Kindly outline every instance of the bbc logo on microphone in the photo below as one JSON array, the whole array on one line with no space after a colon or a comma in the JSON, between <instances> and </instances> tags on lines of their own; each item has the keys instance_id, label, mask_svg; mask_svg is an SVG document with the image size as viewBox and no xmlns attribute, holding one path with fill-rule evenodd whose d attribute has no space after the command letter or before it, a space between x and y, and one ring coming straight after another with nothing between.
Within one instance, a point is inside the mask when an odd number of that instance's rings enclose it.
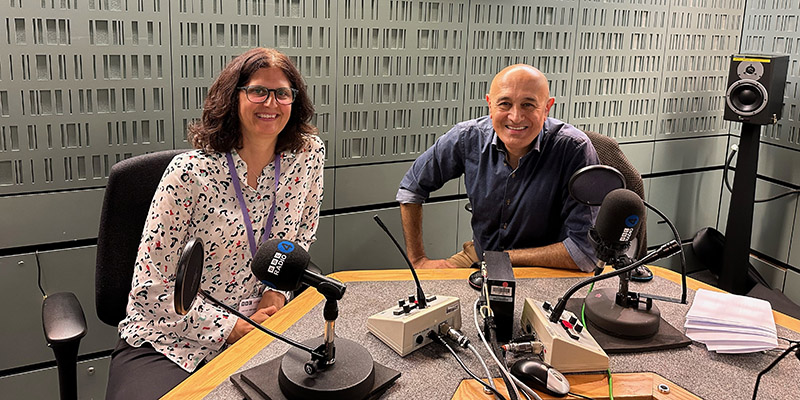
<instances>
[{"instance_id":1,"label":"bbc logo on microphone","mask_svg":"<svg viewBox=\"0 0 800 400\"><path fill-rule=\"evenodd\" d=\"M279 274L282 267L287 257L285 253L276 252L273 257L268 268L268 273L272 274L277 276Z\"/></svg>"}]
</instances>

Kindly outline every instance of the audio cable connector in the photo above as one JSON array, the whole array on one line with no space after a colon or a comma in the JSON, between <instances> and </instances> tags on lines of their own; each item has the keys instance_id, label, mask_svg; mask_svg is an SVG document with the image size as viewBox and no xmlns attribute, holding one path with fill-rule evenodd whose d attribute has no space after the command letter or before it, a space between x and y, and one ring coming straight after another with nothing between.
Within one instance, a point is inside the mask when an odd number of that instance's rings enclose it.
<instances>
[{"instance_id":1,"label":"audio cable connector","mask_svg":"<svg viewBox=\"0 0 800 400\"><path fill-rule=\"evenodd\" d=\"M505 351L511 353L531 353L535 355L541 355L544 351L544 346L542 342L536 341L528 341L524 342L513 342L500 346Z\"/></svg>"}]
</instances>

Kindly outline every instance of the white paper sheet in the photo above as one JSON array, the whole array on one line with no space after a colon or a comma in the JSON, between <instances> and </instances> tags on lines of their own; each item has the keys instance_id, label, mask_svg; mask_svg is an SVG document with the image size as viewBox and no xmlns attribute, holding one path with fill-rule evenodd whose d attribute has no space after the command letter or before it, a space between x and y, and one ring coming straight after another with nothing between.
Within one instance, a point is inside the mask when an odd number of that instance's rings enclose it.
<instances>
[{"instance_id":1,"label":"white paper sheet","mask_svg":"<svg viewBox=\"0 0 800 400\"><path fill-rule=\"evenodd\" d=\"M742 296L700 289L696 293L692 306L686 316L685 328L687 336L691 339L705 344L709 351L715 351L721 353L747 353L768 350L777 347L776 328L771 307L769 303L763 300Z\"/></svg>"}]
</instances>

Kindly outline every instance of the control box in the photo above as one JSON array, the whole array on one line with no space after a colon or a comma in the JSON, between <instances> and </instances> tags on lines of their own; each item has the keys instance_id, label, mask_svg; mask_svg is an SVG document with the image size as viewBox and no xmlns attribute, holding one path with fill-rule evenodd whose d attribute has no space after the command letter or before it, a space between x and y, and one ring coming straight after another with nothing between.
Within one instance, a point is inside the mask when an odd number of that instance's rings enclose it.
<instances>
[{"instance_id":1,"label":"control box","mask_svg":"<svg viewBox=\"0 0 800 400\"><path fill-rule=\"evenodd\" d=\"M536 333L538 340L542 342L545 348L544 361L564 373L575 372L606 371L609 366L609 360L607 355L583 325L575 314L565 310L558 322L551 322L549 318L553 307L549 302L543 302L527 298L524 303L521 321L522 329L528 333Z\"/></svg>"},{"instance_id":2,"label":"control box","mask_svg":"<svg viewBox=\"0 0 800 400\"><path fill-rule=\"evenodd\" d=\"M487 290L489 298L489 303L493 313L496 326L496 334L498 342L507 342L511 340L513 332L514 308L515 290L516 282L511 262L508 253L504 252L486 251L484 254L484 260L487 274L486 281Z\"/></svg>"},{"instance_id":3,"label":"control box","mask_svg":"<svg viewBox=\"0 0 800 400\"><path fill-rule=\"evenodd\" d=\"M369 317L367 321L367 329L402 357L426 345L432 341L428 336L429 331L438 332L440 324L445 322L455 329L460 329L462 321L460 303L459 298L448 296L427 296L427 308L419 309L413 295L408 300L404 299L399 301L397 306L382 311Z\"/></svg>"}]
</instances>

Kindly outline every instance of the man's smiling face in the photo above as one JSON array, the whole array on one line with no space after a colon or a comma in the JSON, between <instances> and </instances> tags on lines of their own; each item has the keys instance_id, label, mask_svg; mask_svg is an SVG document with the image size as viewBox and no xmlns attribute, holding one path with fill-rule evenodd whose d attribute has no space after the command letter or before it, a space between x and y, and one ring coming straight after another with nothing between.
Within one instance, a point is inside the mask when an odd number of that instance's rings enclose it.
<instances>
[{"instance_id":1,"label":"man's smiling face","mask_svg":"<svg viewBox=\"0 0 800 400\"><path fill-rule=\"evenodd\" d=\"M527 153L532 143L541 131L550 109L554 103L554 99L550 97L546 79L542 73L530 66L518 65L506 68L497 75L492 82L490 92L486 97L489 107L489 112L494 129L508 151L516 157L520 157Z\"/></svg>"}]
</instances>

